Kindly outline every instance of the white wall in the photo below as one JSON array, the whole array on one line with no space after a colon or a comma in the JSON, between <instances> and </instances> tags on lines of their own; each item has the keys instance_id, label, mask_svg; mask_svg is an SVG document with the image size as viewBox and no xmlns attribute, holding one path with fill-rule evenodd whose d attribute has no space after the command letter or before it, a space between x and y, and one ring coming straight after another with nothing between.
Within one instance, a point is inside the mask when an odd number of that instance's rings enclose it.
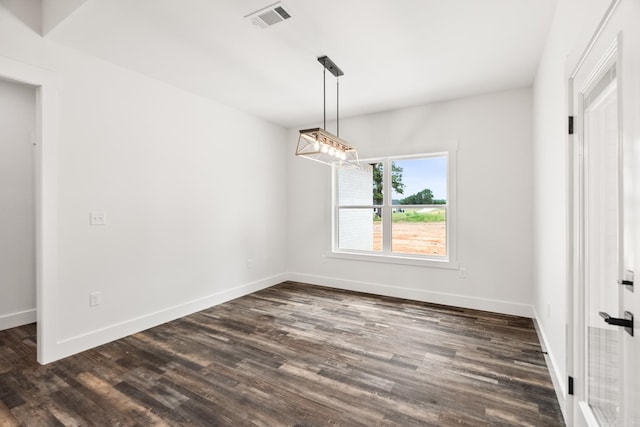
<instances>
[{"instance_id":1,"label":"white wall","mask_svg":"<svg viewBox=\"0 0 640 427\"><path fill-rule=\"evenodd\" d=\"M0 330L34 322L36 318L35 246L34 161L32 141L36 131L36 101L34 88L0 79L0 296Z\"/></svg>"},{"instance_id":2,"label":"white wall","mask_svg":"<svg viewBox=\"0 0 640 427\"><path fill-rule=\"evenodd\" d=\"M330 198L330 178L327 167L294 156L297 130L289 131L289 259L288 270L294 279L314 283L443 303L531 316L532 287L531 277L532 217L531 133L532 99L530 89L520 89L342 120L341 136L358 147L361 158L422 153L442 149L442 143L459 143L457 185L458 219L458 259L467 270L467 279L460 278L457 270L379 263L323 257L329 248ZM327 130L336 129L330 123Z\"/></svg>"},{"instance_id":3,"label":"white wall","mask_svg":"<svg viewBox=\"0 0 640 427\"><path fill-rule=\"evenodd\" d=\"M58 291L44 301L48 313L55 312L55 349L49 353L52 360L281 281L285 270L286 200L286 131L256 118L42 39L0 7L0 55L54 71L59 80L59 143L57 148L58 184ZM89 226L90 211L107 212L107 226ZM89 308L89 292L102 292L102 305Z\"/></svg>"},{"instance_id":4,"label":"white wall","mask_svg":"<svg viewBox=\"0 0 640 427\"><path fill-rule=\"evenodd\" d=\"M586 45L608 5L610 0L559 0L556 12L537 73L534 88L534 141L533 146L534 206L534 307L539 325L543 335L552 365L550 369L560 391L559 398L562 405L566 396L566 346L568 250L567 232L570 225L567 215L567 207L570 202L567 196L567 167L568 163L567 140L567 81L565 77L567 58L572 52Z\"/></svg>"}]
</instances>

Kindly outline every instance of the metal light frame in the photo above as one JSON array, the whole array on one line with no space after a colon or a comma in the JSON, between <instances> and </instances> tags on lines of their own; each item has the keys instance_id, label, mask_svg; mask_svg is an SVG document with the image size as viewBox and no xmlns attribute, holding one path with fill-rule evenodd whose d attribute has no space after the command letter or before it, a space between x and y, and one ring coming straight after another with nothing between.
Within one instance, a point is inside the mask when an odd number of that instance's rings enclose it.
<instances>
[{"instance_id":1,"label":"metal light frame","mask_svg":"<svg viewBox=\"0 0 640 427\"><path fill-rule=\"evenodd\" d=\"M296 152L296 156L302 157L331 166L359 166L358 154L356 148L339 137L339 76L344 74L336 64L325 55L316 59L324 66L323 73L324 117L324 128L318 128L304 129L300 131ZM336 77L337 97L337 136L326 131L326 71L328 70Z\"/></svg>"}]
</instances>

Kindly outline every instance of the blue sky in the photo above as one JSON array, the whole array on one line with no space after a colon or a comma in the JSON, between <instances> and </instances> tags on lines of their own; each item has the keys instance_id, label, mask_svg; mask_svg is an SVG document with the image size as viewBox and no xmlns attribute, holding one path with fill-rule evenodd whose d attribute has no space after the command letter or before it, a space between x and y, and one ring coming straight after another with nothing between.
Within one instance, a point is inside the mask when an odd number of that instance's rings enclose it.
<instances>
[{"instance_id":1,"label":"blue sky","mask_svg":"<svg viewBox=\"0 0 640 427\"><path fill-rule=\"evenodd\" d=\"M433 158L413 159L399 160L393 161L395 165L403 168L402 181L405 185L404 194L399 194L393 191L392 199L400 199L419 192L427 188L431 189L436 199L446 199L447 158L443 157L435 157Z\"/></svg>"}]
</instances>

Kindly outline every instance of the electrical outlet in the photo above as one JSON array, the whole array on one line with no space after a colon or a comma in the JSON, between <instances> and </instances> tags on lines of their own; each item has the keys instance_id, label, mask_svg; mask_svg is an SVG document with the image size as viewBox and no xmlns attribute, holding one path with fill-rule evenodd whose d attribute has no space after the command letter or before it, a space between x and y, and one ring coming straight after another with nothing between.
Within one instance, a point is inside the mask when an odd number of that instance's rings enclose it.
<instances>
[{"instance_id":1,"label":"electrical outlet","mask_svg":"<svg viewBox=\"0 0 640 427\"><path fill-rule=\"evenodd\" d=\"M106 225L106 213L104 212L90 212L90 225Z\"/></svg>"},{"instance_id":2,"label":"electrical outlet","mask_svg":"<svg viewBox=\"0 0 640 427\"><path fill-rule=\"evenodd\" d=\"M90 305L91 307L98 306L101 304L101 293L99 292L93 292L89 294L90 298Z\"/></svg>"},{"instance_id":3,"label":"electrical outlet","mask_svg":"<svg viewBox=\"0 0 640 427\"><path fill-rule=\"evenodd\" d=\"M459 270L459 277L462 278L466 278L467 276L467 271L465 267L460 267Z\"/></svg>"}]
</instances>

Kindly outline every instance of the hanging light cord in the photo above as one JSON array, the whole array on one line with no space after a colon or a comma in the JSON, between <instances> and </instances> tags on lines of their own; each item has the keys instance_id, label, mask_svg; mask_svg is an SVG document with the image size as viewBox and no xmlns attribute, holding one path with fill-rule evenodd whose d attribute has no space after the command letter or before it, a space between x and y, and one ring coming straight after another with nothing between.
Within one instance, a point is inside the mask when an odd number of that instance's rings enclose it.
<instances>
[{"instance_id":1,"label":"hanging light cord","mask_svg":"<svg viewBox=\"0 0 640 427\"><path fill-rule=\"evenodd\" d=\"M323 129L326 130L326 65L323 69L323 100L324 110L323 114L324 124Z\"/></svg>"},{"instance_id":2,"label":"hanging light cord","mask_svg":"<svg viewBox=\"0 0 640 427\"><path fill-rule=\"evenodd\" d=\"M337 136L339 137L340 134L339 129L339 77L336 77L337 95L337 114L336 118L337 126Z\"/></svg>"},{"instance_id":3,"label":"hanging light cord","mask_svg":"<svg viewBox=\"0 0 640 427\"><path fill-rule=\"evenodd\" d=\"M322 64L324 65L323 70L323 129L326 130L326 65ZM336 117L337 131L337 136L339 136L339 78L340 77L336 76L336 80L337 96L336 95L337 105L336 109L337 113Z\"/></svg>"}]
</instances>

